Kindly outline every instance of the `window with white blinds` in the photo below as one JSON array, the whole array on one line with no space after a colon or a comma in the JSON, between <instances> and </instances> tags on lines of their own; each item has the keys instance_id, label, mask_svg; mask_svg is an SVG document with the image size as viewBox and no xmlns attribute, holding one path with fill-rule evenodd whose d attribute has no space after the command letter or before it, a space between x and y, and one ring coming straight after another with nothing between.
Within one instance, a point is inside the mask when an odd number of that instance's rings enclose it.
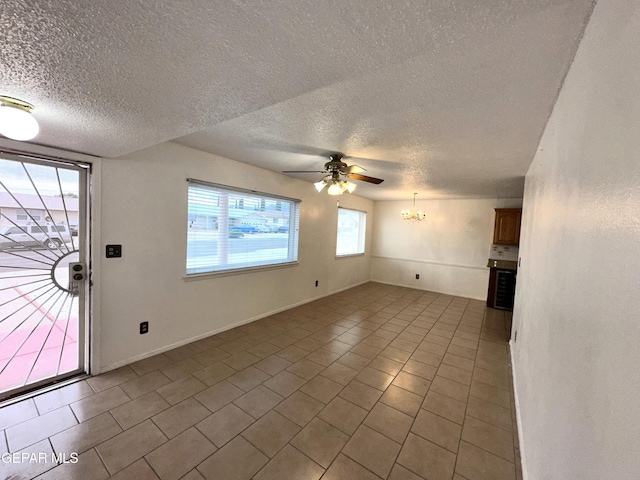
<instances>
[{"instance_id":1,"label":"window with white blinds","mask_svg":"<svg viewBox=\"0 0 640 480\"><path fill-rule=\"evenodd\" d=\"M336 255L341 256L363 254L365 250L366 222L366 212L342 208L338 208L337 246Z\"/></svg>"},{"instance_id":2,"label":"window with white blinds","mask_svg":"<svg viewBox=\"0 0 640 480\"><path fill-rule=\"evenodd\" d=\"M186 270L188 275L239 270L259 267L295 263L298 257L298 236L300 201L263 193L232 188L188 179L188 204L187 251Z\"/></svg>"}]
</instances>

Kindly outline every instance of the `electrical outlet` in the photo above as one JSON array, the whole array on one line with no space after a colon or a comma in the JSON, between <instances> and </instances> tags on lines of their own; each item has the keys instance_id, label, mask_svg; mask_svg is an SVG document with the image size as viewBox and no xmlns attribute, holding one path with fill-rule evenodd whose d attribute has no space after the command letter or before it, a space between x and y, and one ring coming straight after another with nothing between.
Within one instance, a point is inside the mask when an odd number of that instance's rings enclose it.
<instances>
[{"instance_id":1,"label":"electrical outlet","mask_svg":"<svg viewBox=\"0 0 640 480\"><path fill-rule=\"evenodd\" d=\"M146 321L140 323L140 334L144 334L148 333L149 329L149 325L148 321Z\"/></svg>"},{"instance_id":2,"label":"electrical outlet","mask_svg":"<svg viewBox=\"0 0 640 480\"><path fill-rule=\"evenodd\" d=\"M420 276L418 275L420 274L416 274L415 277L417 279L419 279Z\"/></svg>"},{"instance_id":3,"label":"electrical outlet","mask_svg":"<svg viewBox=\"0 0 640 480\"><path fill-rule=\"evenodd\" d=\"M315 282L315 287L318 287L319 283L319 282L317 279Z\"/></svg>"}]
</instances>

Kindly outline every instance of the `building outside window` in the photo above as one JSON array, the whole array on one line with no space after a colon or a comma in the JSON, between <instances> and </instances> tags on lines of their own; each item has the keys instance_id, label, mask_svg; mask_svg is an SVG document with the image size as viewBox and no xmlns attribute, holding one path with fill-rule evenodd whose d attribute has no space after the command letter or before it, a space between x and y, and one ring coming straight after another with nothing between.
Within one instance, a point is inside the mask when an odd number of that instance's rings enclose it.
<instances>
[{"instance_id":1,"label":"building outside window","mask_svg":"<svg viewBox=\"0 0 640 480\"><path fill-rule=\"evenodd\" d=\"M28 209L27 211L21 209L16 211L16 220L22 222L40 222L42 219L42 212L39 210Z\"/></svg>"}]
</instances>

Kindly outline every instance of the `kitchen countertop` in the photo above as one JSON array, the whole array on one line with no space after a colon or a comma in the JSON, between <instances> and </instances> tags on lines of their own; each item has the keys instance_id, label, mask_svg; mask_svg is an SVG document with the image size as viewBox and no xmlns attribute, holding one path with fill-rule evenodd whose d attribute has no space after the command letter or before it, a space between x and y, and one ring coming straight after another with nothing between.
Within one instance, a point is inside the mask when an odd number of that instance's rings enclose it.
<instances>
[{"instance_id":1,"label":"kitchen countertop","mask_svg":"<svg viewBox=\"0 0 640 480\"><path fill-rule=\"evenodd\" d=\"M489 259L486 267L508 270L517 270L517 261L513 261L496 259Z\"/></svg>"}]
</instances>

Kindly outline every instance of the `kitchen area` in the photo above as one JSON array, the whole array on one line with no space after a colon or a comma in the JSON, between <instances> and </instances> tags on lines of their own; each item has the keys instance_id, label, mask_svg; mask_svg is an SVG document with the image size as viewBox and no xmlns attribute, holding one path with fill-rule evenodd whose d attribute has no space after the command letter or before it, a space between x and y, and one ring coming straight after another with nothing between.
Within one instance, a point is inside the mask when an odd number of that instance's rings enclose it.
<instances>
[{"instance_id":1,"label":"kitchen area","mask_svg":"<svg viewBox=\"0 0 640 480\"><path fill-rule=\"evenodd\" d=\"M487 297L487 307L512 311L514 300L518 262L518 251L522 210L521 208L501 208L495 210L495 221L493 241L489 253L489 259L487 265L490 269L490 273Z\"/></svg>"}]
</instances>

